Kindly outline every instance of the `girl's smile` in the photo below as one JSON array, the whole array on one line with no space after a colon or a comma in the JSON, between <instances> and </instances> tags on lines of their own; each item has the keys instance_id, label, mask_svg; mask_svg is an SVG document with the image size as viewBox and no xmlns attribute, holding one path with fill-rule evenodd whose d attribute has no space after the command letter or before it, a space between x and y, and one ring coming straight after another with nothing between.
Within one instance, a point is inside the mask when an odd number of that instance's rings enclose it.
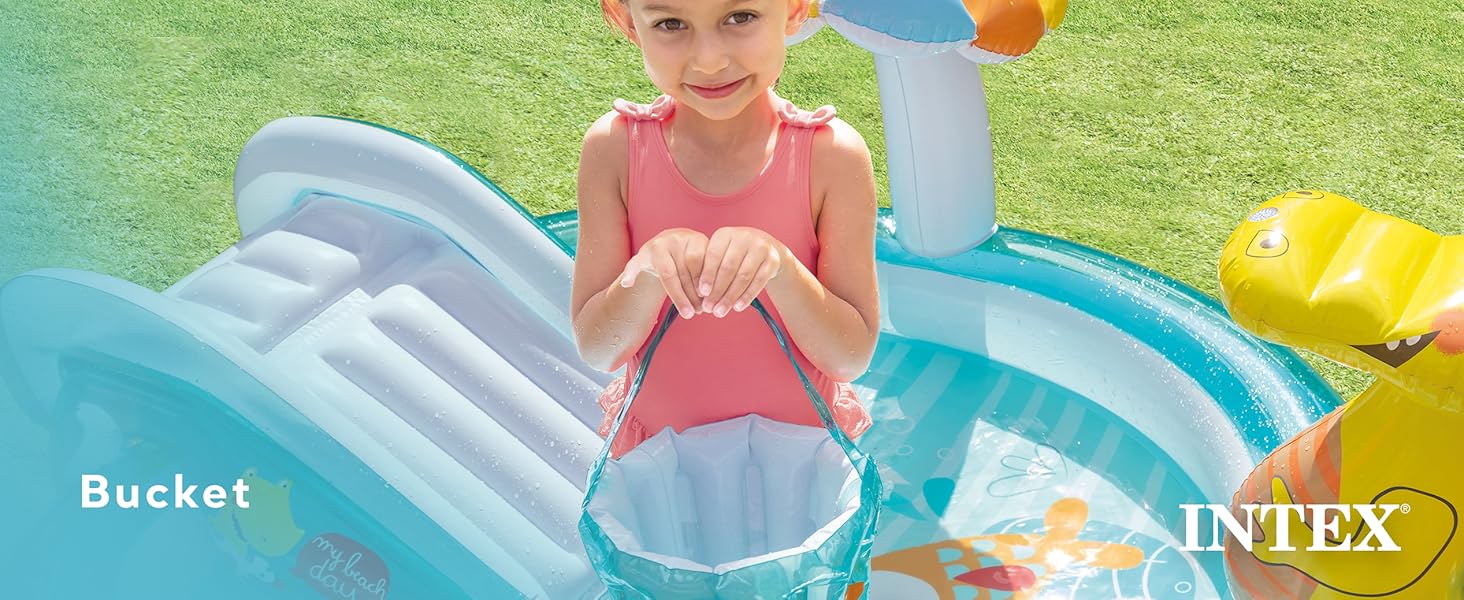
<instances>
[{"instance_id":1,"label":"girl's smile","mask_svg":"<svg viewBox=\"0 0 1464 600\"><path fill-rule=\"evenodd\" d=\"M725 97L735 92L748 80L750 76L725 84L711 87L706 87L689 84L686 84L688 88L704 98L713 99Z\"/></svg>"},{"instance_id":2,"label":"girl's smile","mask_svg":"<svg viewBox=\"0 0 1464 600\"><path fill-rule=\"evenodd\" d=\"M704 138L724 138L731 134L755 130L770 121L771 113L753 104L765 98L764 91L776 82L784 67L786 58L785 41L807 19L807 3L802 0L601 0L608 17L641 49L647 73L654 85L687 109L680 126L689 126L689 115Z\"/></svg>"}]
</instances>

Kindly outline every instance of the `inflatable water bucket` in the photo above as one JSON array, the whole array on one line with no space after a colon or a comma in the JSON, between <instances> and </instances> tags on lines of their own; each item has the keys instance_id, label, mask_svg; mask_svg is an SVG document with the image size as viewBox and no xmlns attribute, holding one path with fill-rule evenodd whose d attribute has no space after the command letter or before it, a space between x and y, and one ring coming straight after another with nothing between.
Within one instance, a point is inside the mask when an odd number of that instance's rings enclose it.
<instances>
[{"instance_id":1,"label":"inflatable water bucket","mask_svg":"<svg viewBox=\"0 0 1464 600\"><path fill-rule=\"evenodd\" d=\"M863 592L880 503L880 478L874 461L855 446L835 423L827 405L796 362L786 338L759 300L751 304L769 325L797 373L822 422L824 428L787 424L752 414L680 431L665 429L617 459L609 460L609 451L649 369L653 354L676 313L668 311L656 332L590 475L579 528L591 561L613 596L624 598L843 598L847 587L855 596Z\"/></svg>"}]
</instances>

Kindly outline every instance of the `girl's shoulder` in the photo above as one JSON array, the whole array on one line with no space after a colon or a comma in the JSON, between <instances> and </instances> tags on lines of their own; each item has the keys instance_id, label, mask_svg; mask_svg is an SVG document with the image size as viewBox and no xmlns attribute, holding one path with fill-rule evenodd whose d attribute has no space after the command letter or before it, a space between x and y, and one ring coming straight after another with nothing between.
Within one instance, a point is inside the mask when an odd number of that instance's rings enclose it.
<instances>
[{"instance_id":1,"label":"girl's shoulder","mask_svg":"<svg viewBox=\"0 0 1464 600\"><path fill-rule=\"evenodd\" d=\"M581 185L599 188L619 188L622 207L625 188L625 174L629 165L629 154L627 146L630 138L629 128L617 111L611 110L594 121L585 132L582 144L577 177L581 180ZM581 192L580 201L582 208L586 199Z\"/></svg>"},{"instance_id":2,"label":"girl's shoulder","mask_svg":"<svg viewBox=\"0 0 1464 600\"><path fill-rule=\"evenodd\" d=\"M810 161L812 201L814 205L815 218L831 206L825 205L825 200L831 198L849 210L873 212L875 185L872 158L866 142L856 129L841 119L831 117L815 130L811 144Z\"/></svg>"},{"instance_id":3,"label":"girl's shoulder","mask_svg":"<svg viewBox=\"0 0 1464 600\"><path fill-rule=\"evenodd\" d=\"M791 113L783 119L791 124L807 123L806 127L816 127L811 144L813 165L816 171L835 173L841 172L846 168L860 168L865 163L871 160L867 144L858 131L848 123L834 116L834 107L824 106L813 112L799 110L790 103L787 110Z\"/></svg>"},{"instance_id":4,"label":"girl's shoulder","mask_svg":"<svg viewBox=\"0 0 1464 600\"><path fill-rule=\"evenodd\" d=\"M811 142L810 157L814 191L828 190L832 179L852 173L862 172L869 168L871 157L867 146L861 135L848 123L836 117L837 112L834 106L824 105L813 111L801 109L790 101L774 96L778 113L784 122L796 127L814 129Z\"/></svg>"}]
</instances>

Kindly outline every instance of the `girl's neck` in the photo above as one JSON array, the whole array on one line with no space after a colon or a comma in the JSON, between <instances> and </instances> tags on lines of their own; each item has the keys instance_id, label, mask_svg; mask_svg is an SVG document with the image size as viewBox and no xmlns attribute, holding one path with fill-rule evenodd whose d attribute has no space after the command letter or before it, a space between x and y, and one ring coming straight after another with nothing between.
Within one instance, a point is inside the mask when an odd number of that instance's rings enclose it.
<instances>
[{"instance_id":1,"label":"girl's neck","mask_svg":"<svg viewBox=\"0 0 1464 600\"><path fill-rule=\"evenodd\" d=\"M714 120L684 106L678 107L668 125L671 137L683 140L695 140L696 146L710 148L738 148L752 140L766 140L777 123L778 118L775 112L773 92L770 87L763 95L754 100L738 115L726 120Z\"/></svg>"}]
</instances>

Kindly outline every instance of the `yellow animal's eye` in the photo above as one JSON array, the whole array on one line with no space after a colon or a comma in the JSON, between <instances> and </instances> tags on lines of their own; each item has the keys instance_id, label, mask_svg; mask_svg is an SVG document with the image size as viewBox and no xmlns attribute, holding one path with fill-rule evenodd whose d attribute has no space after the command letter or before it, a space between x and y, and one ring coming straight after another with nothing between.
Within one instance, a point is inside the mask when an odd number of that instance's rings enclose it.
<instances>
[{"instance_id":1,"label":"yellow animal's eye","mask_svg":"<svg viewBox=\"0 0 1464 600\"><path fill-rule=\"evenodd\" d=\"M243 474L246 477L253 477L257 475L257 471L255 467L250 467L245 470Z\"/></svg>"},{"instance_id":2,"label":"yellow animal's eye","mask_svg":"<svg viewBox=\"0 0 1464 600\"><path fill-rule=\"evenodd\" d=\"M1256 211L1249 216L1247 220L1250 222L1260 222L1275 217L1280 211L1275 207L1267 207Z\"/></svg>"},{"instance_id":3,"label":"yellow animal's eye","mask_svg":"<svg viewBox=\"0 0 1464 600\"><path fill-rule=\"evenodd\" d=\"M293 483L289 480L281 480L279 483L279 487L283 489L289 489Z\"/></svg>"},{"instance_id":4,"label":"yellow animal's eye","mask_svg":"<svg viewBox=\"0 0 1464 600\"><path fill-rule=\"evenodd\" d=\"M1289 248L1289 241L1280 231L1268 230L1260 230L1248 247L1246 252L1247 256L1258 258L1267 258L1278 257L1286 253Z\"/></svg>"}]
</instances>

